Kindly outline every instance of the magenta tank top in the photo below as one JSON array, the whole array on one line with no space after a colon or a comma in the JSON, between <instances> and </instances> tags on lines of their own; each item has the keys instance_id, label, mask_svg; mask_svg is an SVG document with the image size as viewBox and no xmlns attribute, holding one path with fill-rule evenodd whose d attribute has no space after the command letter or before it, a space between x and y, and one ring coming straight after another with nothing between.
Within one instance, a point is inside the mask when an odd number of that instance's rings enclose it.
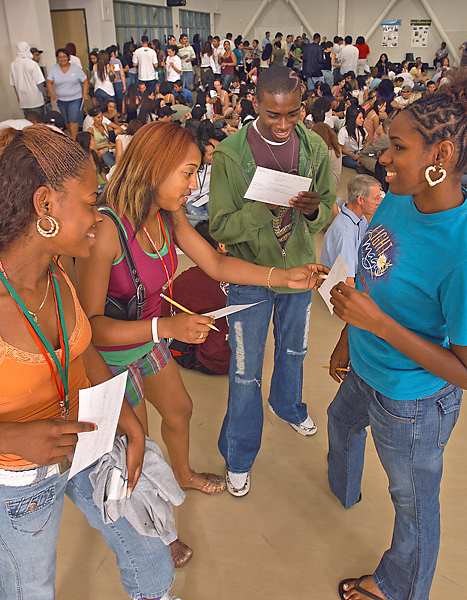
<instances>
[{"instance_id":1,"label":"magenta tank top","mask_svg":"<svg viewBox=\"0 0 467 600\"><path fill-rule=\"evenodd\" d=\"M146 288L146 301L143 311L142 319L149 319L160 316L162 300L160 296L163 287L167 282L167 274L157 254L150 254L144 251L134 235L134 231L128 219L124 216L120 220L125 230L129 244L138 272L139 277ZM128 301L135 295L135 287L131 278L126 258L122 257L118 263L112 265L107 293L113 297ZM171 279L178 266L178 259L173 238L173 225L168 226L164 220L164 227L170 243L169 249L165 241L160 253ZM99 350L110 350L114 351L138 347L139 344L108 348L99 346ZM173 258L173 273L171 260L169 252Z\"/></svg>"}]
</instances>

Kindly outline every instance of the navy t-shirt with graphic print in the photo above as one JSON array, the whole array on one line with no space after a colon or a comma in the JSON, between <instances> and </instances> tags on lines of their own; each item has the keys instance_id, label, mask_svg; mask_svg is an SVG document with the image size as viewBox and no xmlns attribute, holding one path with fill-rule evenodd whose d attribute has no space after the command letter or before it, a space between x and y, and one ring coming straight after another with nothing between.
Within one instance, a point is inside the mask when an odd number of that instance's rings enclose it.
<instances>
[{"instance_id":1,"label":"navy t-shirt with graphic print","mask_svg":"<svg viewBox=\"0 0 467 600\"><path fill-rule=\"evenodd\" d=\"M467 347L467 201L457 208L433 214L423 214L418 211L411 196L397 196L389 192L379 206L361 243L356 288L369 294L379 307L397 322L432 342L449 348L449 342ZM397 400L411 400L427 396L441 389L446 382L422 368L383 340L370 332L349 325L350 361L356 373L373 388L384 395Z\"/></svg>"}]
</instances>

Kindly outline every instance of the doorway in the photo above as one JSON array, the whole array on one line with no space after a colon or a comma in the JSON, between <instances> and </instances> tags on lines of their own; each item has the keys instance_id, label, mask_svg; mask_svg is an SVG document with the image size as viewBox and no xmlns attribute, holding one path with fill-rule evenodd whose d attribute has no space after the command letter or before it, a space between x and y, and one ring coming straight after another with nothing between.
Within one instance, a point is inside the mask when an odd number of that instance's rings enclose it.
<instances>
[{"instance_id":1,"label":"doorway","mask_svg":"<svg viewBox=\"0 0 467 600\"><path fill-rule=\"evenodd\" d=\"M87 34L86 18L84 9L71 9L69 10L51 10L51 17L55 48L56 49L65 47L67 43L71 42L75 44L76 48L76 55L80 58L82 65L84 71L89 62L89 50Z\"/></svg>"}]
</instances>

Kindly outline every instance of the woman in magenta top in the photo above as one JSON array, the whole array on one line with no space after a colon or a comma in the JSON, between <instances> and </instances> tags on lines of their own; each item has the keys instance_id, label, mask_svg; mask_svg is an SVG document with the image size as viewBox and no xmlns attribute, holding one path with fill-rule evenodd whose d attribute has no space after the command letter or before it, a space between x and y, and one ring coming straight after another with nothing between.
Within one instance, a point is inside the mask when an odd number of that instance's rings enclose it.
<instances>
[{"instance_id":1,"label":"woman in magenta top","mask_svg":"<svg viewBox=\"0 0 467 600\"><path fill-rule=\"evenodd\" d=\"M223 78L223 89L228 91L233 77L235 68L237 65L237 59L234 52L231 49L230 43L227 39L224 43L224 53L220 55L221 71Z\"/></svg>"},{"instance_id":2,"label":"woman in magenta top","mask_svg":"<svg viewBox=\"0 0 467 600\"><path fill-rule=\"evenodd\" d=\"M192 409L192 401L184 387L177 366L168 349L165 338L173 338L190 343L202 344L211 330L212 318L193 314L180 313L170 317L160 317L161 305L160 291L167 284L166 296L170 296L177 263L175 244L213 279L240 284L265 285L307 289L315 285L319 266L309 265L287 270L260 267L235 258L220 255L191 226L182 209L191 191L197 189L196 175L200 166L201 155L191 133L177 124L153 122L140 128L133 137L131 144L117 165L115 172L104 193L104 202L118 215L125 230L140 278L145 286L147 298L141 321L118 320L105 316L106 294L128 301L135 293L115 224L108 215L103 216L90 257L76 263L81 302L91 322L94 341L114 373L127 370L129 374L126 396L147 431L147 417L144 399L150 401L162 416L162 435L167 447L175 476L182 488L195 488L209 495L225 490L224 477L194 471L189 464L189 425Z\"/></svg>"}]
</instances>

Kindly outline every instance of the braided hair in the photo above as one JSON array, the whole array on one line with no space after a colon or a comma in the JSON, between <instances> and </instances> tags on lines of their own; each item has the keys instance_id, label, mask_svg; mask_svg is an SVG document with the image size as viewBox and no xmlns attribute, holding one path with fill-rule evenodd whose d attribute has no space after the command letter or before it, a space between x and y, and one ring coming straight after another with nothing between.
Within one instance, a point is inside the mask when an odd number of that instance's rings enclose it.
<instances>
[{"instance_id":1,"label":"braided hair","mask_svg":"<svg viewBox=\"0 0 467 600\"><path fill-rule=\"evenodd\" d=\"M433 94L428 94L404 108L403 114L410 118L414 127L422 136L427 146L431 146L444 140L450 140L454 145L458 154L455 171L462 174L467 166L467 69L463 69L449 77L449 82Z\"/></svg>"},{"instance_id":2,"label":"braided hair","mask_svg":"<svg viewBox=\"0 0 467 600\"><path fill-rule=\"evenodd\" d=\"M0 132L0 250L19 237L25 234L34 216L33 194L41 186L48 186L57 191L61 191L66 181L83 177L89 160L83 149L74 141L66 135L54 131L46 125L41 124L27 127L21 131L7 128Z\"/></svg>"}]
</instances>

